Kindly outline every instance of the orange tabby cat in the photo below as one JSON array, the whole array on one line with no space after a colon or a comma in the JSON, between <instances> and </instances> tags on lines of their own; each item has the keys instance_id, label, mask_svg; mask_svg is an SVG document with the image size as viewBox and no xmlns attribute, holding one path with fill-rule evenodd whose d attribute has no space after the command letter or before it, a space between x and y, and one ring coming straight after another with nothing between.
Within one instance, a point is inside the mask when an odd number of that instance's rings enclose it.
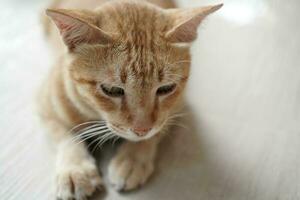
<instances>
[{"instance_id":1,"label":"orange tabby cat","mask_svg":"<svg viewBox=\"0 0 300 200\"><path fill-rule=\"evenodd\" d=\"M84 199L92 194L102 183L94 158L90 154L85 142L74 142L74 134L70 129L76 125L86 122L82 137L86 139L96 136L95 142L102 142L107 138L120 137L126 140L119 148L117 153L109 165L108 175L110 183L118 190L131 190L145 183L154 170L154 162L157 146L161 138L162 133L172 116L180 107L185 86L189 76L190 64L189 46L196 39L198 26L207 15L219 9L222 5L183 9L176 9L172 1L163 0L135 1L121 0L117 1L83 0L61 0L54 2L52 8L45 11L57 27L45 21L45 28L58 56L57 61L42 89L40 113L51 134L58 148L57 157L57 197L61 199Z\"/></svg>"}]
</instances>

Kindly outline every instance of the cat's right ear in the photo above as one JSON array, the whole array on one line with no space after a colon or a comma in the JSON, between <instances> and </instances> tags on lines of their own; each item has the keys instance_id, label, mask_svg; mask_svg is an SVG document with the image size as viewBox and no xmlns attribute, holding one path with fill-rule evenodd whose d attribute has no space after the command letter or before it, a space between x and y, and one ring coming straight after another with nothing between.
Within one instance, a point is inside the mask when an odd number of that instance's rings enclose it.
<instances>
[{"instance_id":1,"label":"cat's right ear","mask_svg":"<svg viewBox=\"0 0 300 200\"><path fill-rule=\"evenodd\" d=\"M96 17L94 17L92 13L88 11L78 10L54 9L46 9L46 13L53 21L56 25L59 30L65 44L71 51L77 46L81 44L91 44L96 43L105 45L111 43L113 40L113 35L105 32L96 26Z\"/></svg>"},{"instance_id":2,"label":"cat's right ear","mask_svg":"<svg viewBox=\"0 0 300 200\"><path fill-rule=\"evenodd\" d=\"M194 41L196 39L197 35L197 29L198 27L205 18L210 14L220 9L223 5L224 4L219 4L217 5L209 6L194 8L189 8L183 9L185 8L173 9L167 10L168 16L172 19L171 26L170 30L166 31L165 37L169 42L174 43L190 43Z\"/></svg>"}]
</instances>

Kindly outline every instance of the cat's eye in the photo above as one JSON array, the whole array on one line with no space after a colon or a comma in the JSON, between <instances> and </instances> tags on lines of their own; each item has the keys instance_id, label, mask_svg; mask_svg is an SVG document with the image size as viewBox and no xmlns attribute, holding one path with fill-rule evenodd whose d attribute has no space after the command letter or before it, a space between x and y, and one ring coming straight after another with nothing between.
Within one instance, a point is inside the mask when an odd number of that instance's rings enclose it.
<instances>
[{"instance_id":1,"label":"cat's eye","mask_svg":"<svg viewBox=\"0 0 300 200\"><path fill-rule=\"evenodd\" d=\"M158 88L156 94L160 96L168 94L172 92L173 92L176 87L176 84L168 84L170 85L165 85Z\"/></svg>"},{"instance_id":2,"label":"cat's eye","mask_svg":"<svg viewBox=\"0 0 300 200\"><path fill-rule=\"evenodd\" d=\"M124 96L125 93L123 88L117 87L116 86L110 87L104 84L102 84L101 87L102 91L108 96L113 97L120 97Z\"/></svg>"}]
</instances>

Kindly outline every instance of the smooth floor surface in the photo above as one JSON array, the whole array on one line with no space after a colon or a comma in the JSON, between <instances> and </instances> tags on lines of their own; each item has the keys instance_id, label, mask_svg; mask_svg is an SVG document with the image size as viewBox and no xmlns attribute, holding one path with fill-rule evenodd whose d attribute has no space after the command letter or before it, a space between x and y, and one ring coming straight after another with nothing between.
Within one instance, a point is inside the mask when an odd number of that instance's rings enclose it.
<instances>
[{"instance_id":1,"label":"smooth floor surface","mask_svg":"<svg viewBox=\"0 0 300 200\"><path fill-rule=\"evenodd\" d=\"M186 128L174 127L169 136L162 142L157 164L157 171L149 183L139 191L119 194L107 186L107 192L102 195L97 195L92 199L121 200L152 200L156 199L171 200L300 200L300 43L300 1L296 0L285 1L269 0L224 0L225 5L221 11L208 18L199 30L199 37L193 47L193 59L192 74L187 93L188 106L185 118L181 123ZM0 200L54 200L54 162L55 156L51 147L48 143L43 128L39 126L34 111L34 93L51 64L50 54L38 21L39 14L46 2L39 0L9 0L1 2L0 23L0 104L1 109L0 122ZM186 6L205 5L221 1L181 0L181 5ZM100 161L101 169L105 173L107 162L110 158L111 150Z\"/></svg>"}]
</instances>

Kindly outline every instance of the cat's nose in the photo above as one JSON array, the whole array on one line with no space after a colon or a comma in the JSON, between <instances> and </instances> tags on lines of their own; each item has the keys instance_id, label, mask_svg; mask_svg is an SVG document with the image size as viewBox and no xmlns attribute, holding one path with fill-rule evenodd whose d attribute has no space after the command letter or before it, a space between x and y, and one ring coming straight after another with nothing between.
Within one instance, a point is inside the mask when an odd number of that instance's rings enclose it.
<instances>
[{"instance_id":1,"label":"cat's nose","mask_svg":"<svg viewBox=\"0 0 300 200\"><path fill-rule=\"evenodd\" d=\"M132 130L136 135L141 137L146 135L152 128L150 127L134 127Z\"/></svg>"}]
</instances>

